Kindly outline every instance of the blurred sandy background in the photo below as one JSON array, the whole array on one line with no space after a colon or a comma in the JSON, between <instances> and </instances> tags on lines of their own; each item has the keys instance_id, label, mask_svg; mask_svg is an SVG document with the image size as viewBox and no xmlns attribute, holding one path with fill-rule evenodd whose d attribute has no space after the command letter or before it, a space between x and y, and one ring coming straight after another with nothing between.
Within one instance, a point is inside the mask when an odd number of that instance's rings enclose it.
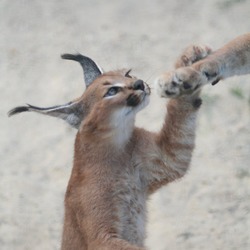
<instances>
[{"instance_id":1,"label":"blurred sandy background","mask_svg":"<svg viewBox=\"0 0 250 250\"><path fill-rule=\"evenodd\" d=\"M191 43L206 43L217 48L238 35L250 31L250 0L242 0L178 1L174 0L138 1L110 1L64 0L58 1L0 0L0 94L1 98L0 115L0 164L0 250L40 250L59 249L62 227L64 194L71 171L75 131L62 121L34 114L24 114L11 118L7 118L7 111L15 106L27 103L43 106L62 104L81 95L84 89L81 68L75 63L61 60L59 54L80 52L93 58L105 69L133 68L133 73L152 84L157 75L172 68L173 62L182 49ZM149 203L148 236L146 243L149 249L160 250L172 249L177 250L245 250L250 249L250 76L229 79L214 87L208 86L203 91L203 105L200 112L195 151L190 171L183 179L164 188L153 196ZM164 106L166 101L153 94L150 106L139 115L137 124L152 130L158 130L161 126L164 114Z\"/></svg>"}]
</instances>

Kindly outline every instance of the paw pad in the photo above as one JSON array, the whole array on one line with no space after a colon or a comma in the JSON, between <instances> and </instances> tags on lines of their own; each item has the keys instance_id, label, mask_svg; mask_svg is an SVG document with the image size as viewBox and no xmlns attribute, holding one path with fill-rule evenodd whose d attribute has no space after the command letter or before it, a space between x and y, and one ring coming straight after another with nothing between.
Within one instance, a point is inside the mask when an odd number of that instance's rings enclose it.
<instances>
[{"instance_id":1,"label":"paw pad","mask_svg":"<svg viewBox=\"0 0 250 250\"><path fill-rule=\"evenodd\" d=\"M193 107L195 108L199 108L201 106L202 102L201 98L198 98L194 100L193 103Z\"/></svg>"},{"instance_id":2,"label":"paw pad","mask_svg":"<svg viewBox=\"0 0 250 250\"><path fill-rule=\"evenodd\" d=\"M195 92L200 88L201 77L203 77L198 72L194 70L190 67L185 67L178 69L174 72L170 72L161 76L156 82L156 86L158 94L162 97L166 97L173 98L184 95L189 95Z\"/></svg>"}]
</instances>

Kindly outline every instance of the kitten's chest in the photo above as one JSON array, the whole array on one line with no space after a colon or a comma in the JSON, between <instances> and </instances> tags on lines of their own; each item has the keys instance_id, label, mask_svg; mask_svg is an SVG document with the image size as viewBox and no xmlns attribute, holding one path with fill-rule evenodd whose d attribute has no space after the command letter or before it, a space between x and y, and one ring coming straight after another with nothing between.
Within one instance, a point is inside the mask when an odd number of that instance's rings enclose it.
<instances>
[{"instance_id":1,"label":"kitten's chest","mask_svg":"<svg viewBox=\"0 0 250 250\"><path fill-rule=\"evenodd\" d=\"M122 238L134 244L143 246L143 241L145 237L145 231L146 209L146 192L143 180L141 176L140 171L138 167L128 167L123 169L124 170L116 181L115 197L118 221L117 224L118 231Z\"/></svg>"}]
</instances>

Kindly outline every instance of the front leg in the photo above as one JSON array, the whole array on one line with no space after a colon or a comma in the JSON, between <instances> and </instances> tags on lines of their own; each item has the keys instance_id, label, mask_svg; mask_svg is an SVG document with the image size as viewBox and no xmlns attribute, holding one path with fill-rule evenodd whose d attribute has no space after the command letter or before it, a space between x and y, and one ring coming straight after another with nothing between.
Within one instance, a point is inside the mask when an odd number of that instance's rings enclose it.
<instances>
[{"instance_id":1,"label":"front leg","mask_svg":"<svg viewBox=\"0 0 250 250\"><path fill-rule=\"evenodd\" d=\"M193 64L191 67L195 70L199 72L207 78L207 82L211 82L213 85L221 79L225 79L233 76L240 75L250 74L250 33L248 33L237 37L226 44L220 48L204 59L198 62Z\"/></svg>"},{"instance_id":2,"label":"front leg","mask_svg":"<svg viewBox=\"0 0 250 250\"><path fill-rule=\"evenodd\" d=\"M158 82L157 85L159 94L164 97L171 97L171 98L167 105L167 113L164 124L160 132L154 136L152 144L154 146L153 153L150 154L149 166L148 183L149 193L153 192L162 186L177 179L182 177L186 172L190 164L195 142L196 119L199 108L201 104L201 100L199 96L200 92L199 88L191 84L186 85L185 81L179 81L173 76L170 82ZM189 53L187 58L187 53L179 57L175 65L182 65L182 59L184 64L190 65L193 61L202 56L203 55L197 55L198 52L204 55L203 50L190 49L193 53Z\"/></svg>"},{"instance_id":3,"label":"front leg","mask_svg":"<svg viewBox=\"0 0 250 250\"><path fill-rule=\"evenodd\" d=\"M164 124L160 132L154 136L152 144L154 149L148 154L150 158L147 162L148 168L148 193L150 194L154 192L159 188L166 184L184 176L188 169L190 164L195 144L196 120L198 111L201 104L201 100L198 93L193 95L176 98L170 100L167 106L167 113Z\"/></svg>"}]
</instances>

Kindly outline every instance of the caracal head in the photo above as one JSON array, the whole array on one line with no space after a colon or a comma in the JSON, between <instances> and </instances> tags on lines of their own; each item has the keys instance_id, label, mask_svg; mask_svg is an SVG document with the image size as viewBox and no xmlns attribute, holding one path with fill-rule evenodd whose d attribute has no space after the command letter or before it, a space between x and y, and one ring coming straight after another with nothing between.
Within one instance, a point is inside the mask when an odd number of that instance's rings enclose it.
<instances>
[{"instance_id":1,"label":"caracal head","mask_svg":"<svg viewBox=\"0 0 250 250\"><path fill-rule=\"evenodd\" d=\"M79 129L80 125L89 117L101 119L103 121L109 119L118 119L118 122L123 122L127 119L133 119L136 113L146 106L149 102L150 88L145 82L130 75L130 70L121 70L105 72L91 59L80 54L75 55L69 54L63 54L62 58L79 62L83 70L86 88L81 97L65 104L46 108L33 106L34 105L20 106L9 111L9 116L27 111L31 111L63 119L73 127Z\"/></svg>"}]
</instances>

